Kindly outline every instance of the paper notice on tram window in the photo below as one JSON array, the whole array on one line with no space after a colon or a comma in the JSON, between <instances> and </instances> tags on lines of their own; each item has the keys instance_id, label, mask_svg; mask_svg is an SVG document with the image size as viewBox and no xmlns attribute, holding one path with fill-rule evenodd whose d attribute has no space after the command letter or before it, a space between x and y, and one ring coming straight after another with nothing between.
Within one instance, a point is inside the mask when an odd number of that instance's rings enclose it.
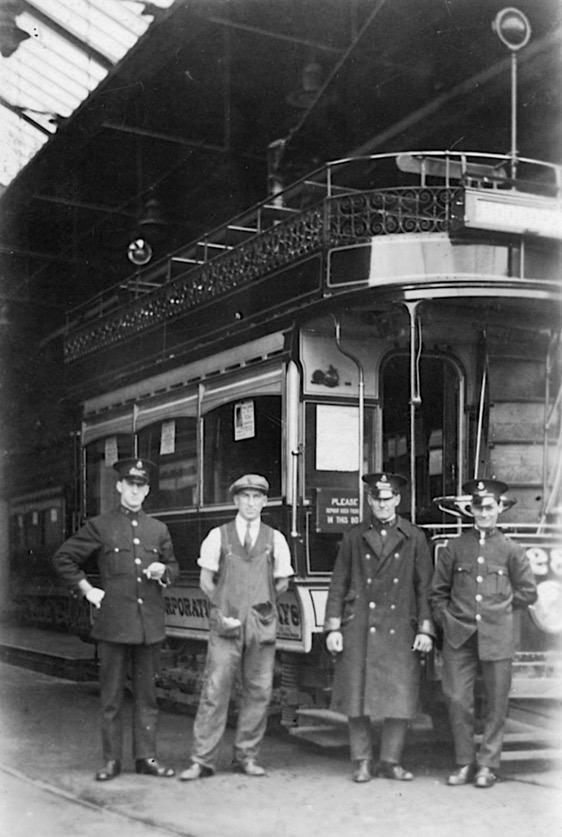
<instances>
[{"instance_id":1,"label":"paper notice on tram window","mask_svg":"<svg viewBox=\"0 0 562 837\"><path fill-rule=\"evenodd\" d=\"M108 468L112 467L118 460L118 442L116 436L106 438L105 442L104 451L105 466Z\"/></svg>"},{"instance_id":2,"label":"paper notice on tram window","mask_svg":"<svg viewBox=\"0 0 562 837\"><path fill-rule=\"evenodd\" d=\"M358 409L354 407L327 405L317 405L316 418L316 469L330 471L357 471L359 436L359 429L358 424L359 416Z\"/></svg>"},{"instance_id":3,"label":"paper notice on tram window","mask_svg":"<svg viewBox=\"0 0 562 837\"><path fill-rule=\"evenodd\" d=\"M161 431L160 450L160 455L175 454L176 427L176 423L174 419L170 420L167 420L162 423Z\"/></svg>"},{"instance_id":4,"label":"paper notice on tram window","mask_svg":"<svg viewBox=\"0 0 562 837\"><path fill-rule=\"evenodd\" d=\"M234 407L234 437L235 441L251 438L255 438L255 424L254 403L253 399L241 402L237 402Z\"/></svg>"}]
</instances>

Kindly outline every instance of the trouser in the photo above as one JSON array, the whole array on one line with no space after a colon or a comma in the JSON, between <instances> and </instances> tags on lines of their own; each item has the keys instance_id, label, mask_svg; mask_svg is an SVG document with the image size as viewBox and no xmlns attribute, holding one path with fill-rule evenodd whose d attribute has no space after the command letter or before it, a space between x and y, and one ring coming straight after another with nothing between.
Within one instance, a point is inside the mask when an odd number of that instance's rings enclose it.
<instances>
[{"instance_id":1,"label":"trouser","mask_svg":"<svg viewBox=\"0 0 562 837\"><path fill-rule=\"evenodd\" d=\"M408 724L408 720L395 718L385 718L383 723L380 750L380 760L398 765L400 761ZM366 716L348 718L351 761L367 760L372 761L372 723L370 717Z\"/></svg>"},{"instance_id":2,"label":"trouser","mask_svg":"<svg viewBox=\"0 0 562 837\"><path fill-rule=\"evenodd\" d=\"M497 769L500 763L511 682L512 660L479 661L477 635L475 634L459 648L453 648L445 639L443 647L443 691L448 704L449 714L454 740L456 763L460 765L470 764L476 761L479 765ZM477 755L474 738L475 726L475 708L474 689L479 665L481 669L485 698L483 736Z\"/></svg>"},{"instance_id":3,"label":"trouser","mask_svg":"<svg viewBox=\"0 0 562 837\"><path fill-rule=\"evenodd\" d=\"M192 760L216 771L220 751L220 747L226 724L231 693L239 668L242 682L242 693L234 742L234 762L241 763L257 758L266 729L268 709L272 692L275 651L275 644L260 644L259 639L246 631L245 637L225 638L210 633L203 687L193 730Z\"/></svg>"},{"instance_id":4,"label":"trouser","mask_svg":"<svg viewBox=\"0 0 562 837\"><path fill-rule=\"evenodd\" d=\"M105 760L121 760L123 755L123 708L126 678L130 669L133 692L133 754L135 759L152 758L156 756L156 742L158 711L155 683L158 667L161 643L146 645L119 644L100 641L98 647L102 719L102 740L103 756Z\"/></svg>"}]
</instances>

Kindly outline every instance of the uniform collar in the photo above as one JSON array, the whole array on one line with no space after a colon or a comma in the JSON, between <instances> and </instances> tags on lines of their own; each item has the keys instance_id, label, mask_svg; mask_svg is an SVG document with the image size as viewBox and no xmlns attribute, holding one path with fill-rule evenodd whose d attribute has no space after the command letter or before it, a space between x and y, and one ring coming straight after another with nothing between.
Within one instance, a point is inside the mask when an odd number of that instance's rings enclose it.
<instances>
[{"instance_id":1,"label":"uniform collar","mask_svg":"<svg viewBox=\"0 0 562 837\"><path fill-rule=\"evenodd\" d=\"M370 528L371 528L379 532L383 530L387 531L397 526L398 522L398 517L397 515L391 520L383 522L379 520L373 516L371 522Z\"/></svg>"},{"instance_id":2,"label":"uniform collar","mask_svg":"<svg viewBox=\"0 0 562 837\"><path fill-rule=\"evenodd\" d=\"M137 512L132 511L128 509L124 506L120 504L118 511L122 514L128 517L133 516L137 516L143 514L143 512L142 508Z\"/></svg>"},{"instance_id":3,"label":"uniform collar","mask_svg":"<svg viewBox=\"0 0 562 837\"><path fill-rule=\"evenodd\" d=\"M479 530L475 525L473 529L474 536L480 540L484 540L488 539L497 534L499 530L497 527L484 531Z\"/></svg>"}]
</instances>

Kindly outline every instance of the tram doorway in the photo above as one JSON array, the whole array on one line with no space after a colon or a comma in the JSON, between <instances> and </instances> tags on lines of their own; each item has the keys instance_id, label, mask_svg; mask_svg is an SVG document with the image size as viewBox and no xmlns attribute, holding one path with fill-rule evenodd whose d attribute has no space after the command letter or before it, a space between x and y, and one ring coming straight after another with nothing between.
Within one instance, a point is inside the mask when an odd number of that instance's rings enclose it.
<instances>
[{"instance_id":1,"label":"tram doorway","mask_svg":"<svg viewBox=\"0 0 562 837\"><path fill-rule=\"evenodd\" d=\"M459 474L460 436L462 409L462 380L459 368L451 359L440 357L424 357L417 363L415 386L419 397L416 404L411 408L412 395L410 357L404 354L392 355L384 364L382 371L382 438L383 470L406 475L415 484L416 523L427 523L440 521L440 514L432 502L433 497L457 493ZM412 492L403 492L401 510L406 516L412 517Z\"/></svg>"}]
</instances>

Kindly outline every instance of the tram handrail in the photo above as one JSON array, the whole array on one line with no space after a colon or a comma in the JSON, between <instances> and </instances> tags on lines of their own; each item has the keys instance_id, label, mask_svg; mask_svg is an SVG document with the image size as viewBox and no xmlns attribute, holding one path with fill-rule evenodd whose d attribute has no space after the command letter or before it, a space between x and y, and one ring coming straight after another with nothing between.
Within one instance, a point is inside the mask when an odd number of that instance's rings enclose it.
<instances>
[{"instance_id":1,"label":"tram handrail","mask_svg":"<svg viewBox=\"0 0 562 837\"><path fill-rule=\"evenodd\" d=\"M346 157L331 161L292 183L275 195L268 195L256 205L172 252L152 265L137 270L119 282L101 291L68 312L66 332L84 323L94 321L129 304L133 300L156 292L177 277L172 275L174 264L189 265L183 277L244 244L280 223L279 215L292 215L318 205L329 198L380 188L388 188L388 184L366 186L366 175L382 177L384 172L372 168L378 164L394 160L398 169L398 161L409 157L415 160L445 160L445 187L449 187L451 181L460 182L458 175L471 181L481 181L483 186L491 184L488 169L498 169L504 164L512 163L512 155L467 151L413 150L389 152L353 157ZM517 157L518 166L536 168L541 175L532 181L518 177L515 181L499 175L494 188L513 189L517 186L531 193L543 194L546 188L559 200L562 196L562 166L526 157ZM226 243L230 232L245 236L241 242L231 245ZM485 166L480 176L475 166ZM547 184L540 179L548 175L550 180ZM362 184L359 190L355 184L359 178ZM359 165L361 172L353 171ZM338 181L342 178L347 178L344 183Z\"/></svg>"}]
</instances>

